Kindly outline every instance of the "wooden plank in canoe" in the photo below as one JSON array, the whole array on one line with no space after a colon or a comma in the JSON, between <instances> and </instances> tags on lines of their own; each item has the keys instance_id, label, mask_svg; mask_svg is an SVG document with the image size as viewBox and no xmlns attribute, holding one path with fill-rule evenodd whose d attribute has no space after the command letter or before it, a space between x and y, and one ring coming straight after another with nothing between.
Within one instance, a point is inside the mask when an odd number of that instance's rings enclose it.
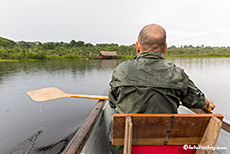
<instances>
[{"instance_id":1,"label":"wooden plank in canoe","mask_svg":"<svg viewBox=\"0 0 230 154\"><path fill-rule=\"evenodd\" d=\"M217 117L212 117L210 120L210 121L200 142L199 145L203 147L215 147L215 146L217 142L218 137L221 129L222 123ZM196 150L196 154L203 154L212 153L213 151L213 149L212 148L208 149L201 149L203 148Z\"/></svg>"},{"instance_id":2,"label":"wooden plank in canoe","mask_svg":"<svg viewBox=\"0 0 230 154\"><path fill-rule=\"evenodd\" d=\"M115 114L113 124L113 145L124 145L125 123L125 117L130 116L132 120L133 126L132 145L161 145L165 144L170 145L198 144L199 144L202 138L211 118L216 117L222 120L223 116L220 114Z\"/></svg>"},{"instance_id":3,"label":"wooden plank in canoe","mask_svg":"<svg viewBox=\"0 0 230 154\"><path fill-rule=\"evenodd\" d=\"M164 139L166 135L168 124L170 120L170 115L160 116L147 116L143 114L139 114L141 115L140 117L138 114L134 115L130 114L132 119L133 127L133 136L132 143L135 145L140 145L138 144L144 145L153 144L158 145L162 145L164 141ZM122 145L124 144L124 140L125 120L126 114L115 114L113 118L113 144L116 145ZM157 125L159 127L153 127Z\"/></svg>"}]
</instances>

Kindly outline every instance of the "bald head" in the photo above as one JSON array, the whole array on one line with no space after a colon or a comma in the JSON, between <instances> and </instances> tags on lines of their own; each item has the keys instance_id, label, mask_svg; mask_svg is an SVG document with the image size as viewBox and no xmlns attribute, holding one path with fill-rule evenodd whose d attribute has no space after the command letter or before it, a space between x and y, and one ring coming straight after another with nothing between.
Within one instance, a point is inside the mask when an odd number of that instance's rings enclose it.
<instances>
[{"instance_id":1,"label":"bald head","mask_svg":"<svg viewBox=\"0 0 230 154\"><path fill-rule=\"evenodd\" d=\"M138 41L140 44L140 49L142 52L155 51L161 53L163 53L166 43L166 33L163 27L160 26L156 24L152 24L145 26L140 32L138 37Z\"/></svg>"}]
</instances>

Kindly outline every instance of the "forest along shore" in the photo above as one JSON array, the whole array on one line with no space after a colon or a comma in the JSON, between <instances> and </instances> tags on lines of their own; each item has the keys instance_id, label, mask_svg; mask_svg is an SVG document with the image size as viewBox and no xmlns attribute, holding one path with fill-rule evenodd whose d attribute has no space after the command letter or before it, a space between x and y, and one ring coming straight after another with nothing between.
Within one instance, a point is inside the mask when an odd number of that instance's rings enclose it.
<instances>
[{"instance_id":1,"label":"forest along shore","mask_svg":"<svg viewBox=\"0 0 230 154\"><path fill-rule=\"evenodd\" d=\"M71 40L69 43L65 42L47 42L43 43L38 41L34 42L30 42L22 41L17 42L10 40L6 38L0 37L0 61L19 60L24 60L28 61L35 60L63 60L89 59L98 58L100 51L117 51L117 58L135 58L136 54L135 44L129 45L119 45L115 43L105 43L93 45L92 43L85 43L84 41L80 41ZM214 47L201 45L195 47L191 45L178 47L172 45L172 46L168 47L167 51L164 55L164 57L169 58L189 58L220 57L230 57L230 47Z\"/></svg>"}]
</instances>

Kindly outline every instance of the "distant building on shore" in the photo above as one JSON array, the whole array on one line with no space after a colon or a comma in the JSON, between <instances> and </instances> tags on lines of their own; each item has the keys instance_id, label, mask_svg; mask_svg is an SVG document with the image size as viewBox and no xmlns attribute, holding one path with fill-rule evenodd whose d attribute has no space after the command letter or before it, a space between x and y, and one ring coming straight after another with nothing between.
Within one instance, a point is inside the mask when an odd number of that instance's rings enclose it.
<instances>
[{"instance_id":1,"label":"distant building on shore","mask_svg":"<svg viewBox=\"0 0 230 154\"><path fill-rule=\"evenodd\" d=\"M117 54L116 51L100 51L99 58L104 59L102 58L107 59L117 58Z\"/></svg>"}]
</instances>

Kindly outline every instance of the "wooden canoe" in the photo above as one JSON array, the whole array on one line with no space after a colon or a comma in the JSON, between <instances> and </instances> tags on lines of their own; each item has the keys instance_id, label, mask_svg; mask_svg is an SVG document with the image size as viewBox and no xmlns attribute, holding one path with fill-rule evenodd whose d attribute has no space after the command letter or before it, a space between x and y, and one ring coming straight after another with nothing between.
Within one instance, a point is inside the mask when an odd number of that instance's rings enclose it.
<instances>
[{"instance_id":1,"label":"wooden canoe","mask_svg":"<svg viewBox=\"0 0 230 154\"><path fill-rule=\"evenodd\" d=\"M109 144L108 139L106 127L105 128L106 123L105 121L107 114L110 114L111 110L106 103L106 101L101 100L100 99L92 110L87 118L68 145L62 154L109 154L110 152L108 142ZM227 147L229 150L229 148L226 141L230 139L230 133L222 129L221 130L219 138L220 141L219 143L218 140L216 146ZM181 114L194 114L194 111L197 112L199 111L197 110L192 111L184 107L180 107L178 111L180 115ZM229 151L220 149L218 152L223 153L229 153ZM221 138L226 138L224 139L220 139ZM198 113L201 114L203 113Z\"/></svg>"}]
</instances>

